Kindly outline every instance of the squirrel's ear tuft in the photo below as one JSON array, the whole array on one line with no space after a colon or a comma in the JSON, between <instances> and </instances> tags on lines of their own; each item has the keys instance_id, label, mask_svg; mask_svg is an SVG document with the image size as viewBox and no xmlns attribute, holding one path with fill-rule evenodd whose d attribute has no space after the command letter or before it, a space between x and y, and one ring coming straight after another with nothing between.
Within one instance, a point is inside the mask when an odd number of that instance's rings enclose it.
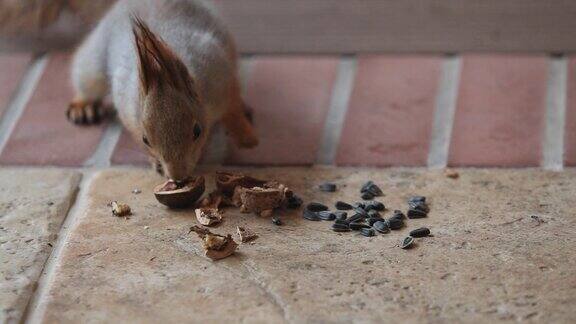
<instances>
[{"instance_id":1,"label":"squirrel's ear tuft","mask_svg":"<svg viewBox=\"0 0 576 324\"><path fill-rule=\"evenodd\" d=\"M192 98L197 99L197 92L193 81L186 67L163 40L155 35L143 20L133 14L131 19L133 32L139 61L139 70L141 89L145 95L153 88L168 86L187 92Z\"/></svg>"}]
</instances>

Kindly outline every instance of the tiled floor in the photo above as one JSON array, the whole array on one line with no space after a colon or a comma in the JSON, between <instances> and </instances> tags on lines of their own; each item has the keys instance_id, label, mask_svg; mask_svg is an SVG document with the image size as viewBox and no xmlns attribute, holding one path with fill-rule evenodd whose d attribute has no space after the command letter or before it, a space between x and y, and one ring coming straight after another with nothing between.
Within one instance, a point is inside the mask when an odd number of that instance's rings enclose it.
<instances>
[{"instance_id":1,"label":"tiled floor","mask_svg":"<svg viewBox=\"0 0 576 324\"><path fill-rule=\"evenodd\" d=\"M226 210L223 224L214 231L232 233L237 225L248 226L261 236L255 244L243 244L236 256L212 264L201 256L199 242L187 232L196 222L193 210L169 210L158 204L150 191L163 179L151 171L116 166L148 164L147 156L114 120L95 127L77 127L67 122L64 115L71 93L68 78L69 54L53 53L42 56L0 55L0 122L0 288L0 313L0 322L44 323L138 321L145 323L202 321L215 322L379 322L393 318L399 322L497 322L574 322L574 217L575 170L553 172L515 167L541 167L558 170L576 163L576 59L529 55L396 56L388 55L332 56L254 56L241 59L245 99L252 108L262 145L246 152L229 146L221 130L216 132L203 160L219 165L199 168L209 177L224 164L249 166L238 170L258 176L281 180L306 200L332 204L337 200L358 201L358 187L369 178L385 187L383 201L389 209L404 208L408 195L425 194L433 206L429 218L408 221L405 229L367 239L353 233L333 233L326 222L306 222L297 211L278 211L285 225L276 227L268 219ZM512 167L506 170L460 170L460 179L448 179L441 170L402 168L367 169L362 166L428 166L432 168L450 166ZM422 226L430 227L435 236L418 240L416 249L404 252L397 245L410 230ZM126 219L111 216L107 202L116 199L131 204L134 214ZM337 193L318 192L317 185L328 179L339 184ZM360 167L356 168L325 168L317 164ZM278 168L254 168L250 166L282 166Z\"/></svg>"},{"instance_id":2,"label":"tiled floor","mask_svg":"<svg viewBox=\"0 0 576 324\"><path fill-rule=\"evenodd\" d=\"M325 56L259 56L243 58L246 102L254 109L254 120L261 137L261 146L252 150L239 150L222 141L214 141L214 145L227 146L219 162L226 164L249 165L310 165L318 163L351 166L425 166L433 153L439 165L505 167L543 166L543 145L546 128L562 128L555 138L548 139L549 145L561 146L558 152L566 151L566 164L576 164L576 110L573 72L567 83L568 91L552 105L546 100L556 75L549 72L552 60L559 61L565 72L574 71L576 63L570 59L548 57L544 55L465 55L456 58L457 64L444 64L450 57L434 56L388 56L380 55L349 57ZM15 98L20 93L16 85L21 80L30 59L28 55L0 57L0 69L11 73L2 75L0 110L17 118L15 124L0 130L5 143L0 142L0 164L5 165L34 165L81 166L91 159L101 141L116 146L101 150L111 155L98 158L106 164L141 165L147 163L146 154L125 134L111 133L105 124L93 127L76 127L65 121L64 112L71 95L68 79L69 55L52 52L37 84L20 84L20 87L35 87L31 98ZM447 85L441 81L449 72L458 75L459 81ZM437 115L440 111L448 111L441 105L454 105L453 113L445 118ZM449 90L457 94L451 103L438 99ZM11 106L9 98L26 102L21 108ZM441 133L453 135L439 141L431 141ZM547 118L554 111L559 112L560 119ZM448 152L442 153L441 145L449 147ZM342 83L352 88L343 90ZM325 149L335 154L324 154Z\"/></svg>"}]
</instances>

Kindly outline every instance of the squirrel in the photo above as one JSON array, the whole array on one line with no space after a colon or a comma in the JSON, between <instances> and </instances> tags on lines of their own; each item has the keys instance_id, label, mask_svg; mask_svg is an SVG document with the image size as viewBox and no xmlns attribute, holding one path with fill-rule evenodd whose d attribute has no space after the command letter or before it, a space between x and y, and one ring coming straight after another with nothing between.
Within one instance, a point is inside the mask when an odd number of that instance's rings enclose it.
<instances>
[{"instance_id":1,"label":"squirrel","mask_svg":"<svg viewBox=\"0 0 576 324\"><path fill-rule=\"evenodd\" d=\"M71 66L71 78L74 91L74 96L67 110L67 118L75 124L92 124L100 122L103 112L103 98L110 92L114 106L122 123L134 139L147 149L156 168L160 168L167 177L176 182L184 182L190 178L201 155L209 134L216 122L221 121L229 135L240 148L251 148L258 144L256 133L247 115L246 105L242 101L237 70L237 53L231 36L209 7L200 0L119 0L102 19L75 52Z\"/></svg>"}]
</instances>

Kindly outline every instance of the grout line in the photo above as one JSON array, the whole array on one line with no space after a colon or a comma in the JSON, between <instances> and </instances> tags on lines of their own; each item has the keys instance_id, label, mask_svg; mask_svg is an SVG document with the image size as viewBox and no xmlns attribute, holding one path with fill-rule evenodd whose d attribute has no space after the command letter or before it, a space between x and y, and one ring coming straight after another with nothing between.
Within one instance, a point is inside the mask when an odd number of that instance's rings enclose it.
<instances>
[{"instance_id":1,"label":"grout line","mask_svg":"<svg viewBox=\"0 0 576 324\"><path fill-rule=\"evenodd\" d=\"M8 141L17 123L24 111L29 101L33 94L46 66L48 59L48 55L39 55L33 59L28 67L3 116L2 120L0 120L0 153L2 152Z\"/></svg>"},{"instance_id":2,"label":"grout line","mask_svg":"<svg viewBox=\"0 0 576 324\"><path fill-rule=\"evenodd\" d=\"M37 283L37 287L34 294L30 300L22 319L20 323L41 323L46 310L49 291L58 267L58 262L61 257L66 245L82 214L86 209L89 197L88 190L98 171L89 169L84 171L76 193L71 199L71 204L65 219L60 227L60 231L51 253L46 262Z\"/></svg>"},{"instance_id":3,"label":"grout line","mask_svg":"<svg viewBox=\"0 0 576 324\"><path fill-rule=\"evenodd\" d=\"M107 126L101 138L98 146L91 157L87 159L84 163L84 167L109 167L111 164L111 159L116 147L122 133L123 128L120 122L115 118L111 120Z\"/></svg>"},{"instance_id":4,"label":"grout line","mask_svg":"<svg viewBox=\"0 0 576 324\"><path fill-rule=\"evenodd\" d=\"M461 66L461 58L458 56L451 56L445 58L442 65L442 71L436 103L431 139L427 164L429 168L441 169L447 167L455 112L456 112L457 98L459 89Z\"/></svg>"},{"instance_id":5,"label":"grout line","mask_svg":"<svg viewBox=\"0 0 576 324\"><path fill-rule=\"evenodd\" d=\"M337 78L332 91L331 100L318 153L317 159L317 163L323 165L330 165L335 163L336 156L344 123L347 113L350 98L353 88L357 65L357 61L356 57L350 56L346 56L341 58L338 69Z\"/></svg>"},{"instance_id":6,"label":"grout line","mask_svg":"<svg viewBox=\"0 0 576 324\"><path fill-rule=\"evenodd\" d=\"M568 67L567 59L562 57L550 58L546 102L546 124L543 142L543 158L542 165L544 169L548 170L561 171L564 166L564 144L565 122L567 99L567 89Z\"/></svg>"},{"instance_id":7,"label":"grout line","mask_svg":"<svg viewBox=\"0 0 576 324\"><path fill-rule=\"evenodd\" d=\"M214 126L209 142L207 144L206 156L202 164L209 164L222 165L228 156L229 152L229 145L230 143L227 135L222 123L219 123ZM242 95L245 96L249 80L253 69L254 61L251 56L245 56L241 58L239 65L239 79L242 89Z\"/></svg>"}]
</instances>

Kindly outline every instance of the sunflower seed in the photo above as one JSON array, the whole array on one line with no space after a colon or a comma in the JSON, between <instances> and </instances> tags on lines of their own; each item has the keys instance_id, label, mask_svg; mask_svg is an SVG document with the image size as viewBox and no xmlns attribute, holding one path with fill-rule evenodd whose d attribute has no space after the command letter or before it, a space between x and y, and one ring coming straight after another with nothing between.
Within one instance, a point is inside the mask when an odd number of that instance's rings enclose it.
<instances>
[{"instance_id":1,"label":"sunflower seed","mask_svg":"<svg viewBox=\"0 0 576 324\"><path fill-rule=\"evenodd\" d=\"M352 230L356 230L354 231L360 230L364 228L368 228L371 227L366 224L359 222L351 222L353 223L349 223L349 228Z\"/></svg>"},{"instance_id":2,"label":"sunflower seed","mask_svg":"<svg viewBox=\"0 0 576 324\"><path fill-rule=\"evenodd\" d=\"M395 218L405 219L406 217L402 211L398 210L394 210L393 215L392 217Z\"/></svg>"},{"instance_id":3,"label":"sunflower seed","mask_svg":"<svg viewBox=\"0 0 576 324\"><path fill-rule=\"evenodd\" d=\"M376 210L369 210L368 212L368 216L371 217L381 217L379 212Z\"/></svg>"},{"instance_id":4,"label":"sunflower seed","mask_svg":"<svg viewBox=\"0 0 576 324\"><path fill-rule=\"evenodd\" d=\"M385 206L382 202L374 201L373 201L369 204L371 205L371 209L378 211L383 211L385 210Z\"/></svg>"},{"instance_id":5,"label":"sunflower seed","mask_svg":"<svg viewBox=\"0 0 576 324\"><path fill-rule=\"evenodd\" d=\"M364 215L356 213L357 214L352 215L352 217L348 218L347 222L348 221L350 223L355 222L362 221L367 217L364 217Z\"/></svg>"},{"instance_id":6,"label":"sunflower seed","mask_svg":"<svg viewBox=\"0 0 576 324\"><path fill-rule=\"evenodd\" d=\"M375 232L374 229L370 228L362 228L360 231L360 232L363 236L370 237L375 236Z\"/></svg>"},{"instance_id":7,"label":"sunflower seed","mask_svg":"<svg viewBox=\"0 0 576 324\"><path fill-rule=\"evenodd\" d=\"M427 213L429 212L429 208L427 204L424 202L410 202L409 204L409 208L412 209L419 210L425 213Z\"/></svg>"},{"instance_id":8,"label":"sunflower seed","mask_svg":"<svg viewBox=\"0 0 576 324\"><path fill-rule=\"evenodd\" d=\"M362 192L361 198L364 200L370 200L374 199L375 196L370 192L364 192L363 194Z\"/></svg>"},{"instance_id":9,"label":"sunflower seed","mask_svg":"<svg viewBox=\"0 0 576 324\"><path fill-rule=\"evenodd\" d=\"M422 196L413 196L408 199L408 203L415 202L421 202L425 203L426 201L426 197Z\"/></svg>"},{"instance_id":10,"label":"sunflower seed","mask_svg":"<svg viewBox=\"0 0 576 324\"><path fill-rule=\"evenodd\" d=\"M368 188L372 186L373 184L374 186L374 182L372 181L368 181L362 185L360 192L364 192L368 190Z\"/></svg>"},{"instance_id":11,"label":"sunflower seed","mask_svg":"<svg viewBox=\"0 0 576 324\"><path fill-rule=\"evenodd\" d=\"M388 223L384 221L378 221L373 224L373 228L377 230L378 232L383 233L389 233L390 231L390 229Z\"/></svg>"},{"instance_id":12,"label":"sunflower seed","mask_svg":"<svg viewBox=\"0 0 576 324\"><path fill-rule=\"evenodd\" d=\"M350 229L347 224L335 223L334 223L331 228L333 231L338 232L346 232L350 231Z\"/></svg>"},{"instance_id":13,"label":"sunflower seed","mask_svg":"<svg viewBox=\"0 0 576 324\"><path fill-rule=\"evenodd\" d=\"M333 213L329 211L321 211L316 214L318 215L320 219L327 221L332 221L336 219L336 215Z\"/></svg>"},{"instance_id":14,"label":"sunflower seed","mask_svg":"<svg viewBox=\"0 0 576 324\"><path fill-rule=\"evenodd\" d=\"M318 213L308 210L304 210L303 214L303 218L304 218L311 221L319 221L321 220L318 214Z\"/></svg>"},{"instance_id":15,"label":"sunflower seed","mask_svg":"<svg viewBox=\"0 0 576 324\"><path fill-rule=\"evenodd\" d=\"M362 202L357 202L352 205L354 209L355 208L359 208L364 209L366 206L366 204Z\"/></svg>"},{"instance_id":16,"label":"sunflower seed","mask_svg":"<svg viewBox=\"0 0 576 324\"><path fill-rule=\"evenodd\" d=\"M336 220L346 220L347 218L347 212L341 211L335 211L334 213L336 216Z\"/></svg>"},{"instance_id":17,"label":"sunflower seed","mask_svg":"<svg viewBox=\"0 0 576 324\"><path fill-rule=\"evenodd\" d=\"M380 217L371 217L367 219L367 223L371 226L376 222L381 221L385 220L384 219Z\"/></svg>"},{"instance_id":18,"label":"sunflower seed","mask_svg":"<svg viewBox=\"0 0 576 324\"><path fill-rule=\"evenodd\" d=\"M319 187L320 191L327 192L335 192L337 188L336 184L327 182L319 185Z\"/></svg>"},{"instance_id":19,"label":"sunflower seed","mask_svg":"<svg viewBox=\"0 0 576 324\"><path fill-rule=\"evenodd\" d=\"M403 239L405 240L402 241L401 248L404 249L408 249L412 247L414 243L414 238L410 236L407 237Z\"/></svg>"},{"instance_id":20,"label":"sunflower seed","mask_svg":"<svg viewBox=\"0 0 576 324\"><path fill-rule=\"evenodd\" d=\"M348 226L349 222L348 220L342 220L336 219L334 223L343 224L347 226Z\"/></svg>"},{"instance_id":21,"label":"sunflower seed","mask_svg":"<svg viewBox=\"0 0 576 324\"><path fill-rule=\"evenodd\" d=\"M336 209L341 210L349 210L353 209L353 206L345 202L341 201L337 201L335 205Z\"/></svg>"},{"instance_id":22,"label":"sunflower seed","mask_svg":"<svg viewBox=\"0 0 576 324\"><path fill-rule=\"evenodd\" d=\"M277 217L276 216L272 217L272 223L275 225L280 226L282 225L282 221Z\"/></svg>"},{"instance_id":23,"label":"sunflower seed","mask_svg":"<svg viewBox=\"0 0 576 324\"><path fill-rule=\"evenodd\" d=\"M307 210L314 212L324 211L329 209L328 207L320 203L314 202L310 202L306 207Z\"/></svg>"},{"instance_id":24,"label":"sunflower seed","mask_svg":"<svg viewBox=\"0 0 576 324\"><path fill-rule=\"evenodd\" d=\"M412 219L425 218L427 215L428 214L420 210L413 209L409 209L407 213L407 217L410 219Z\"/></svg>"},{"instance_id":25,"label":"sunflower seed","mask_svg":"<svg viewBox=\"0 0 576 324\"><path fill-rule=\"evenodd\" d=\"M374 196L381 196L383 193L381 189L372 181L368 181L362 186L360 192L363 193L369 192L370 193Z\"/></svg>"},{"instance_id":26,"label":"sunflower seed","mask_svg":"<svg viewBox=\"0 0 576 324\"><path fill-rule=\"evenodd\" d=\"M365 216L365 218L369 216L366 210L361 208L354 208L354 211L359 214L361 214L364 218Z\"/></svg>"},{"instance_id":27,"label":"sunflower seed","mask_svg":"<svg viewBox=\"0 0 576 324\"><path fill-rule=\"evenodd\" d=\"M391 218L387 220L390 229L395 230L402 228L404 226L404 222L400 219L395 218Z\"/></svg>"},{"instance_id":28,"label":"sunflower seed","mask_svg":"<svg viewBox=\"0 0 576 324\"><path fill-rule=\"evenodd\" d=\"M411 231L409 235L416 238L419 237L425 237L429 235L430 235L430 231L428 228L424 227L423 227Z\"/></svg>"}]
</instances>

